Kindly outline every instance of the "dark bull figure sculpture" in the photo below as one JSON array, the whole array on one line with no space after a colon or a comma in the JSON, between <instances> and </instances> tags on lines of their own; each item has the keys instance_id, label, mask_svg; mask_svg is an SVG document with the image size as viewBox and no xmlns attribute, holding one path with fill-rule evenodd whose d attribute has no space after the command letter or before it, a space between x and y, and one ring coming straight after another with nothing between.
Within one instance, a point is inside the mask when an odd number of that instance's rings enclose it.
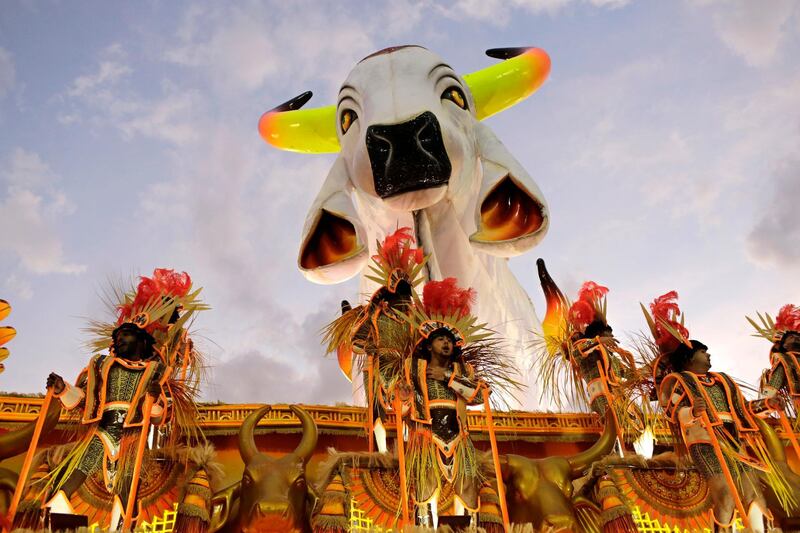
<instances>
[{"instance_id":1,"label":"dark bull figure sculpture","mask_svg":"<svg viewBox=\"0 0 800 533\"><path fill-rule=\"evenodd\" d=\"M280 458L271 457L259 451L255 443L254 430L258 422L271 408L267 405L250 414L241 426L239 434L239 451L245 466L241 481L215 494L212 502L213 510L211 531L242 532L308 532L308 514L316 497L306 481L305 467L317 444L318 434L316 425L310 414L300 407L294 405L289 407L302 422L302 438L294 451Z\"/></svg>"}]
</instances>

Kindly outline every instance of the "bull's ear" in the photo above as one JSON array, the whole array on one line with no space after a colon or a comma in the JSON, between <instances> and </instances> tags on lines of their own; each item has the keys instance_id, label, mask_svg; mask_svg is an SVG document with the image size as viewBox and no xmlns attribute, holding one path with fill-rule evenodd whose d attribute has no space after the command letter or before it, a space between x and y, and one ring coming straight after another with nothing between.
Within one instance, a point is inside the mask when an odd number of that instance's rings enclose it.
<instances>
[{"instance_id":1,"label":"bull's ear","mask_svg":"<svg viewBox=\"0 0 800 533\"><path fill-rule=\"evenodd\" d=\"M486 125L479 123L475 125L483 171L483 177L475 215L477 231L469 237L473 246L482 251L491 255L505 257L513 257L530 249L540 242L546 233L549 225L549 215L546 202L540 190L528 173L503 145Z\"/></svg>"},{"instance_id":2,"label":"bull's ear","mask_svg":"<svg viewBox=\"0 0 800 533\"><path fill-rule=\"evenodd\" d=\"M334 164L308 214L303 232L298 260L298 266L305 277L311 281L322 284L331 284L344 281L361 272L368 258L368 249L366 245L366 233L351 199L353 187L342 159L338 158Z\"/></svg>"}]
</instances>

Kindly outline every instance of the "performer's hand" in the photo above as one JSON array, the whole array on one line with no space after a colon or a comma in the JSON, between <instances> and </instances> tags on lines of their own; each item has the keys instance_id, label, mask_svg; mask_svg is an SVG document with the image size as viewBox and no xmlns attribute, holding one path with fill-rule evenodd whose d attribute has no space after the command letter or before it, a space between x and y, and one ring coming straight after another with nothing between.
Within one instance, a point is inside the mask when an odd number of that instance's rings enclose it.
<instances>
[{"instance_id":1,"label":"performer's hand","mask_svg":"<svg viewBox=\"0 0 800 533\"><path fill-rule=\"evenodd\" d=\"M692 412L693 416L697 417L701 416L703 412L707 411L707 406L703 398L698 398L694 400L693 405Z\"/></svg>"},{"instance_id":2,"label":"performer's hand","mask_svg":"<svg viewBox=\"0 0 800 533\"><path fill-rule=\"evenodd\" d=\"M786 405L784 398L779 395L777 395L767 399L766 404L768 408L775 410L785 411Z\"/></svg>"},{"instance_id":3,"label":"performer's hand","mask_svg":"<svg viewBox=\"0 0 800 533\"><path fill-rule=\"evenodd\" d=\"M428 367L425 375L429 378L441 381L445 381L445 370L441 368L436 368Z\"/></svg>"},{"instance_id":4,"label":"performer's hand","mask_svg":"<svg viewBox=\"0 0 800 533\"><path fill-rule=\"evenodd\" d=\"M60 394L65 390L66 385L62 377L54 373L50 373L47 379L46 383L46 387L53 389L54 394Z\"/></svg>"}]
</instances>

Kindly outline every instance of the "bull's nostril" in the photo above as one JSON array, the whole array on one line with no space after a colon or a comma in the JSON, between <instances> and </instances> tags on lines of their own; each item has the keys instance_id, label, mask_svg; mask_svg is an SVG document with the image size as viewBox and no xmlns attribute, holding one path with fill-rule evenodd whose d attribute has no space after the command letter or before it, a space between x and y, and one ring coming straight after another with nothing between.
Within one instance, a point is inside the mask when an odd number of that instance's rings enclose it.
<instances>
[{"instance_id":1,"label":"bull's nostril","mask_svg":"<svg viewBox=\"0 0 800 533\"><path fill-rule=\"evenodd\" d=\"M441 131L435 115L428 111L404 123L373 125L368 127L366 135L366 146L372 168L375 190L382 199L401 193L440 186L448 183L451 167L443 142Z\"/></svg>"}]
</instances>

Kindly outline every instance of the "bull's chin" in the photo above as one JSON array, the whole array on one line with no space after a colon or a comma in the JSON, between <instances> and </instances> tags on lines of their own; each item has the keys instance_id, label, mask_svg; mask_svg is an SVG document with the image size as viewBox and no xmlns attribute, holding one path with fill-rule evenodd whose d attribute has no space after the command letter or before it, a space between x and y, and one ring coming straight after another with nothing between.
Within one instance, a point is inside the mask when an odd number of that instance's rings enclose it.
<instances>
[{"instance_id":1,"label":"bull's chin","mask_svg":"<svg viewBox=\"0 0 800 533\"><path fill-rule=\"evenodd\" d=\"M301 533L301 529L297 527L294 523L285 516L279 514L262 516L251 520L249 524L246 525L241 528L242 533Z\"/></svg>"},{"instance_id":2,"label":"bull's chin","mask_svg":"<svg viewBox=\"0 0 800 533\"><path fill-rule=\"evenodd\" d=\"M443 200L447 192L447 184L436 187L412 191L399 194L383 199L383 203L391 210L401 212L407 212L419 210L427 208Z\"/></svg>"}]
</instances>

